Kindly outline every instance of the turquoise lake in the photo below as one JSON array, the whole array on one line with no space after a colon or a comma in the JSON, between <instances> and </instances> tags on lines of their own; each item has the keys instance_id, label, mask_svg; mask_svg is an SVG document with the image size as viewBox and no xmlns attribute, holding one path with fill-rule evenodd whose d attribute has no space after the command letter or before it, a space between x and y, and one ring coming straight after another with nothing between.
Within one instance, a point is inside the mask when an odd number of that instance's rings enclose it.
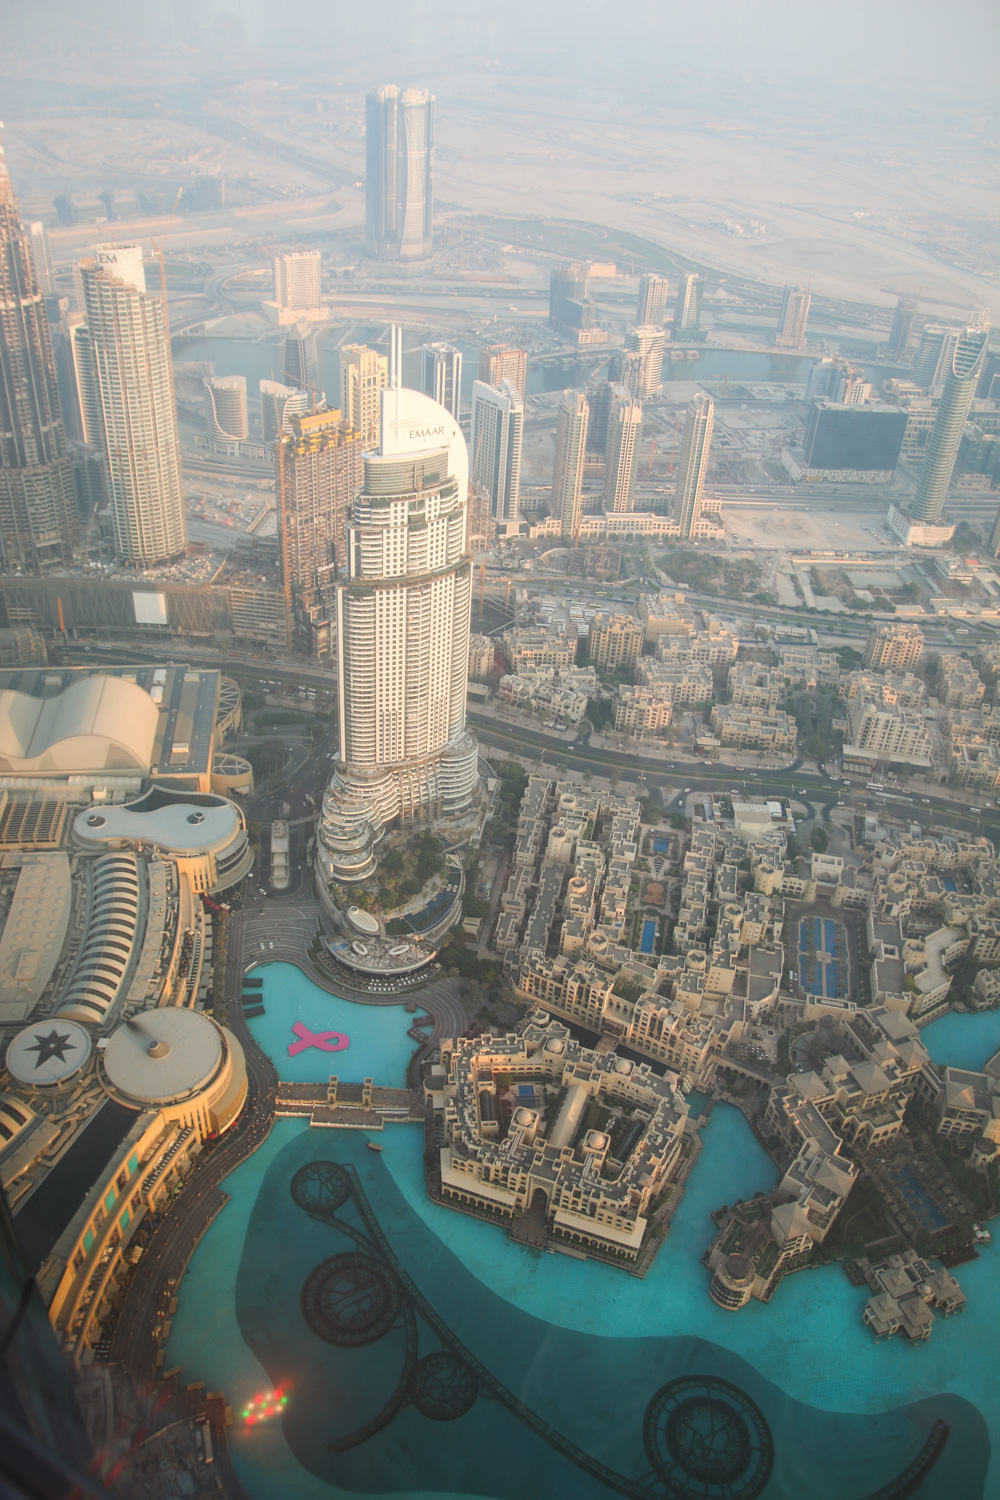
<instances>
[{"instance_id":1,"label":"turquoise lake","mask_svg":"<svg viewBox=\"0 0 1000 1500\"><path fill-rule=\"evenodd\" d=\"M264 980L259 994L266 1014L248 1018L247 1024L260 1048L271 1058L283 1082L325 1082L332 1074L346 1082L361 1082L366 1076L385 1086L405 1086L407 1066L418 1045L407 1033L419 1015L406 1013L405 1005L367 1005L349 1001L324 992L293 964L273 963L253 967L249 976ZM301 1040L291 1028L298 1022L315 1035L331 1032L350 1038L348 1048L333 1052L313 1045L290 1056L288 1048Z\"/></svg>"},{"instance_id":2,"label":"turquoise lake","mask_svg":"<svg viewBox=\"0 0 1000 1500\"><path fill-rule=\"evenodd\" d=\"M650 1470L657 1393L701 1376L721 1383L764 1416L773 1446L773 1471L762 1489L735 1481L727 1495L762 1495L764 1500L862 1500L878 1491L944 1500L1000 1495L996 1463L988 1470L990 1443L1000 1437L1000 1401L995 1378L1000 1292L995 1245L957 1272L970 1304L964 1316L936 1320L930 1344L913 1348L898 1338L878 1346L860 1320L865 1297L836 1265L788 1277L771 1303L727 1314L710 1301L702 1255L714 1232L710 1210L772 1187L776 1170L737 1110L720 1103L703 1133L704 1147L665 1244L644 1282L600 1263L538 1253L509 1242L505 1230L434 1205L424 1191L422 1129L393 1125L379 1134L375 1153L360 1132L312 1129L298 1120L278 1120L265 1145L223 1184L232 1199L201 1242L185 1275L165 1362L225 1393L237 1419L230 1435L234 1459L251 1500L331 1500L354 1495L555 1496L696 1494L663 1486L659 1454ZM406 1294L395 1322L351 1349L318 1334L310 1288L320 1287L319 1317L367 1297L377 1319L380 1288L323 1281L323 1267L349 1272L360 1251L391 1264ZM290 968L314 993L301 993L307 1024L342 1030L372 1049L369 1073L381 1082L412 1053L405 1012L330 1000ZM327 1214L303 1212L296 1184L320 1162L350 1185ZM948 1440L917 1490L894 1485L924 1443L933 1422L945 1422ZM238 1421L246 1401L278 1384L290 1392L285 1416L255 1429ZM946 1017L974 1027L978 1062L994 1050L982 1017ZM941 1021L923 1034L933 1053L960 1044ZM467 1410L454 1380L478 1368L480 1393ZM444 1420L427 1418L428 1391L454 1403ZM393 1415L365 1441L354 1440L378 1414ZM519 1415L511 1390L532 1415Z\"/></svg>"}]
</instances>

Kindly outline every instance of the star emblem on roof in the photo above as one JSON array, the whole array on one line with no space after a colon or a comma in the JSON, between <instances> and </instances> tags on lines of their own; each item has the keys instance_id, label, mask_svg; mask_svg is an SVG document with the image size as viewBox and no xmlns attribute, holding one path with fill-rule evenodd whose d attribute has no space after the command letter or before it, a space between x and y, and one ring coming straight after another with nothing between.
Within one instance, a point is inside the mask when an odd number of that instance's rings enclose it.
<instances>
[{"instance_id":1,"label":"star emblem on roof","mask_svg":"<svg viewBox=\"0 0 1000 1500\"><path fill-rule=\"evenodd\" d=\"M35 1032L35 1045L24 1049L28 1051L34 1051L39 1054L35 1064L36 1070L51 1058L55 1057L62 1062L66 1061L66 1051L76 1050L76 1044L71 1042L69 1033L61 1034L54 1028L47 1036Z\"/></svg>"}]
</instances>

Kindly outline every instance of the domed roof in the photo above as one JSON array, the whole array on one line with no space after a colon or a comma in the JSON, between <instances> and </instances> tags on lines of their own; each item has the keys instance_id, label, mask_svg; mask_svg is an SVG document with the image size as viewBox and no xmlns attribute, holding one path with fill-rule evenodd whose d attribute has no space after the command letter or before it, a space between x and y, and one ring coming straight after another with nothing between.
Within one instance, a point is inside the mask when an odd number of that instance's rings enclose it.
<instances>
[{"instance_id":1,"label":"domed roof","mask_svg":"<svg viewBox=\"0 0 1000 1500\"><path fill-rule=\"evenodd\" d=\"M9 1044L5 1060L7 1069L20 1083L31 1086L49 1086L62 1083L79 1072L88 1061L91 1051L91 1039L87 1031L76 1022L55 1017L27 1027L18 1033Z\"/></svg>"},{"instance_id":2,"label":"domed roof","mask_svg":"<svg viewBox=\"0 0 1000 1500\"><path fill-rule=\"evenodd\" d=\"M104 1070L109 1083L118 1094L139 1104L159 1104L186 1097L209 1082L217 1070L222 1057L223 1044L221 1030L209 1017L182 1007L161 1007L143 1012L121 1025L110 1037L104 1053Z\"/></svg>"}]
</instances>

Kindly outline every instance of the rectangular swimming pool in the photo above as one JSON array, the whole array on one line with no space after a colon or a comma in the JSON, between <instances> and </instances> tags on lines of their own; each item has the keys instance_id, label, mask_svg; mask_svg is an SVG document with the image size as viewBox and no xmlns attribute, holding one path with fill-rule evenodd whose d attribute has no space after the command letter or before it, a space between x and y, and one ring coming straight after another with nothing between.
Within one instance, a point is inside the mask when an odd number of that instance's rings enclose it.
<instances>
[{"instance_id":1,"label":"rectangular swimming pool","mask_svg":"<svg viewBox=\"0 0 1000 1500\"><path fill-rule=\"evenodd\" d=\"M645 954L652 954L656 930L656 924L655 920L647 918L643 922L640 946L640 951Z\"/></svg>"},{"instance_id":2,"label":"rectangular swimming pool","mask_svg":"<svg viewBox=\"0 0 1000 1500\"><path fill-rule=\"evenodd\" d=\"M671 842L669 838L661 837L654 837L652 841L652 846L653 852L660 854L666 854L670 851Z\"/></svg>"}]
</instances>

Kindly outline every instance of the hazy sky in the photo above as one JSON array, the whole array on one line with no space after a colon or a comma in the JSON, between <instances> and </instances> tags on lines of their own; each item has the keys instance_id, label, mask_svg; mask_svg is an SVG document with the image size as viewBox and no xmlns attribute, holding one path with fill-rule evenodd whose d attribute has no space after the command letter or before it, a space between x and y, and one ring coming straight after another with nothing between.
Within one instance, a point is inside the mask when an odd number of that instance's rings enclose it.
<instances>
[{"instance_id":1,"label":"hazy sky","mask_svg":"<svg viewBox=\"0 0 1000 1500\"><path fill-rule=\"evenodd\" d=\"M660 92L664 103L696 94L717 108L766 85L760 101L765 108L775 86L835 106L843 91L870 89L876 113L892 95L917 105L925 89L963 105L995 106L1000 59L1000 3L996 0L780 0L505 0L378 0L359 6L355 0L297 0L292 7L261 0L105 0L100 7L81 7L76 0L0 0L0 71L21 72L29 58L34 74L54 52L64 66L82 41L98 47L102 38L145 40L155 54L150 71L172 64L201 71L225 48L238 71L262 74L314 73L322 57L333 83L378 68L412 69L426 82L473 58L493 59L511 82L548 76L557 83L599 79L626 94L630 88Z\"/></svg>"}]
</instances>

